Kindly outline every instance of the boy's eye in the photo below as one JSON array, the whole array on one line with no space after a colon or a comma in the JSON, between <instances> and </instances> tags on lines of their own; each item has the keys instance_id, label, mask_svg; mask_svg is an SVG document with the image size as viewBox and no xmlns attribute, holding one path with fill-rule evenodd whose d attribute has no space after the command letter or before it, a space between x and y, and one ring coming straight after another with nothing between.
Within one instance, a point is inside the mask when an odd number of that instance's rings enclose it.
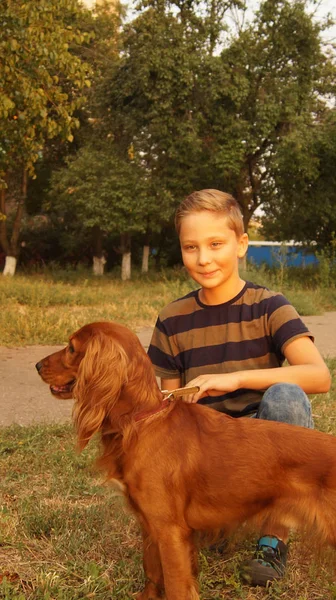
<instances>
[{"instance_id":1,"label":"boy's eye","mask_svg":"<svg viewBox=\"0 0 336 600\"><path fill-rule=\"evenodd\" d=\"M222 244L222 242L212 242L211 246L215 248L220 247Z\"/></svg>"},{"instance_id":2,"label":"boy's eye","mask_svg":"<svg viewBox=\"0 0 336 600\"><path fill-rule=\"evenodd\" d=\"M186 245L188 246L184 246L184 250L189 251L193 250L197 247L194 245Z\"/></svg>"}]
</instances>

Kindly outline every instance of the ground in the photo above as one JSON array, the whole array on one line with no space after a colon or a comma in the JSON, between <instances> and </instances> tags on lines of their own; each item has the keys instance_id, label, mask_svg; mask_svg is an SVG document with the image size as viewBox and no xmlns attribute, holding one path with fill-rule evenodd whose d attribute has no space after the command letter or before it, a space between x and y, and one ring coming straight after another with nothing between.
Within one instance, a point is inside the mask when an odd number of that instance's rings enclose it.
<instances>
[{"instance_id":1,"label":"ground","mask_svg":"<svg viewBox=\"0 0 336 600\"><path fill-rule=\"evenodd\" d=\"M35 363L63 346L30 346L21 348L14 348L0 347L0 379L2 383L0 391L0 426L6 426L16 423L22 426L37 423L61 423L71 419L72 401L58 401L52 398L48 386L41 381L35 369ZM312 316L304 317L304 322L314 335L317 346L324 357L336 357L336 311L326 313L321 316ZM152 332L151 328L144 328L137 333L143 345L147 350Z\"/></svg>"}]
</instances>

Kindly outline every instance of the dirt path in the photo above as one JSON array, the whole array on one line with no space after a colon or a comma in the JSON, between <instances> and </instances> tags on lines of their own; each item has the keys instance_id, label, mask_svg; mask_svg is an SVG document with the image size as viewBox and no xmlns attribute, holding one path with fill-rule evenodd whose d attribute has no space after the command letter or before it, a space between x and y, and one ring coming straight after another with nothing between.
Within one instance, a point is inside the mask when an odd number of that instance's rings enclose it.
<instances>
[{"instance_id":1,"label":"dirt path","mask_svg":"<svg viewBox=\"0 0 336 600\"><path fill-rule=\"evenodd\" d=\"M0 426L7 426L14 423L24 426L35 423L59 423L69 421L71 416L72 406L72 401L58 401L52 398L47 385L42 382L38 376L34 367L40 359L63 346L30 346L22 348L14 348L0 347L0 379L1 383L0 392ZM316 345L325 357L336 357L336 311L319 316L304 317L304 321L315 336ZM151 335L151 328L146 328L137 333L143 345L147 350Z\"/></svg>"}]
</instances>

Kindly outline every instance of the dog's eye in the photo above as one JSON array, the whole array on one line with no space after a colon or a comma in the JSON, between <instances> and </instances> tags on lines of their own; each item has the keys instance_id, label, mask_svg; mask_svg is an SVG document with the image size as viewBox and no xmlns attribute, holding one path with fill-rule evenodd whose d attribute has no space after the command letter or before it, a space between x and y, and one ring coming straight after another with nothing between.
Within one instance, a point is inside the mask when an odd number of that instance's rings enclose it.
<instances>
[{"instance_id":1,"label":"dog's eye","mask_svg":"<svg viewBox=\"0 0 336 600\"><path fill-rule=\"evenodd\" d=\"M75 350L72 344L69 344L68 348L70 353L74 353L75 351Z\"/></svg>"}]
</instances>

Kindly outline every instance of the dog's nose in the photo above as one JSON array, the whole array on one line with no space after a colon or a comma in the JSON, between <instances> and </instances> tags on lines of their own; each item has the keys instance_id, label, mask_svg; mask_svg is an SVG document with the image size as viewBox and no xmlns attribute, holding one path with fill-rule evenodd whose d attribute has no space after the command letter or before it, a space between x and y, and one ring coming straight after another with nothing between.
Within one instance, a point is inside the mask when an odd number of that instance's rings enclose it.
<instances>
[{"instance_id":1,"label":"dog's nose","mask_svg":"<svg viewBox=\"0 0 336 600\"><path fill-rule=\"evenodd\" d=\"M39 373L42 367L42 361L41 361L37 363L36 364L35 366L38 372Z\"/></svg>"}]
</instances>

